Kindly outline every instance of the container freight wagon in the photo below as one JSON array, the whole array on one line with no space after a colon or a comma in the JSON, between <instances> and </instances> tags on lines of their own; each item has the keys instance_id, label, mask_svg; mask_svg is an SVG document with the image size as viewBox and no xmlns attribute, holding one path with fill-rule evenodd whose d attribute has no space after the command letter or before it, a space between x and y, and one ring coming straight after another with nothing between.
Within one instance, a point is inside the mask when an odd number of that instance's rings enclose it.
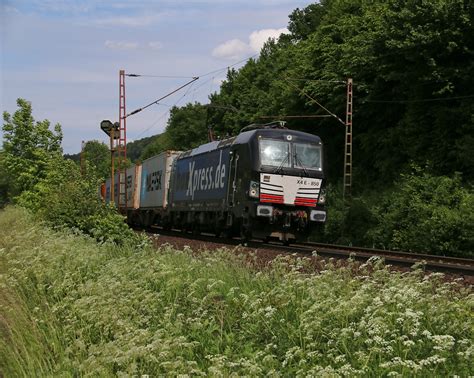
<instances>
[{"instance_id":1,"label":"container freight wagon","mask_svg":"<svg viewBox=\"0 0 474 378\"><path fill-rule=\"evenodd\" d=\"M153 224L165 224L167 220L166 213L166 209L168 205L168 193L171 169L174 159L182 152L172 151L166 151L158 155L150 158L142 162L140 173L140 180L139 193L136 194L139 199L139 211L135 213L135 223L136 221L145 226L149 226Z\"/></svg>"},{"instance_id":2,"label":"container freight wagon","mask_svg":"<svg viewBox=\"0 0 474 378\"><path fill-rule=\"evenodd\" d=\"M244 240L254 237L265 239L277 238L285 243L304 239L326 222L325 193L325 171L323 161L323 143L318 136L288 129L279 122L262 125L251 125L243 129L237 136L223 140L211 142L185 152L167 151L144 161L142 165L127 169L127 216L129 223L147 227L154 225L166 228L175 228L195 233L208 232L230 236L239 234ZM110 201L110 178L106 183L106 200ZM116 193L118 188L118 174L115 178Z\"/></svg>"},{"instance_id":3,"label":"container freight wagon","mask_svg":"<svg viewBox=\"0 0 474 378\"><path fill-rule=\"evenodd\" d=\"M126 188L127 200L127 209L138 209L140 205L140 188L142 165L135 165L127 169L127 179L126 183L127 189Z\"/></svg>"},{"instance_id":4,"label":"container freight wagon","mask_svg":"<svg viewBox=\"0 0 474 378\"><path fill-rule=\"evenodd\" d=\"M111 195L111 179L109 178L106 180L105 185L105 196L104 198L106 203L114 202L116 207L117 205L118 207L118 174L116 173L114 177L114 197L112 200Z\"/></svg>"},{"instance_id":5,"label":"container freight wagon","mask_svg":"<svg viewBox=\"0 0 474 378\"><path fill-rule=\"evenodd\" d=\"M139 196L140 192L138 186L140 182L141 174L141 165L134 165L126 170L126 197L127 195L126 208L129 209L139 209ZM109 177L106 181L104 186L105 188L103 197L106 203L111 202L111 181ZM119 185L118 179L119 173L117 172L114 177L115 178L114 189L114 202L116 207L118 207Z\"/></svg>"}]
</instances>

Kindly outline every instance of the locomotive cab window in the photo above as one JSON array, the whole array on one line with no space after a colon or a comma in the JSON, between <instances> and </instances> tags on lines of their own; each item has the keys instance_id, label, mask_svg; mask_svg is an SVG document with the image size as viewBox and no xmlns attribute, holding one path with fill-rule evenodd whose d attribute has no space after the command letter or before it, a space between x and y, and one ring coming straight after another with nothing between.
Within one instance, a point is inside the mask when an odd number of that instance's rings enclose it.
<instances>
[{"instance_id":1,"label":"locomotive cab window","mask_svg":"<svg viewBox=\"0 0 474 378\"><path fill-rule=\"evenodd\" d=\"M262 165L280 167L291 167L290 150L290 143L278 140L265 139L261 139L259 142L260 160Z\"/></svg>"},{"instance_id":2,"label":"locomotive cab window","mask_svg":"<svg viewBox=\"0 0 474 378\"><path fill-rule=\"evenodd\" d=\"M261 165L267 166L303 169L318 170L322 170L321 147L317 145L306 143L294 143L285 141L269 139L260 139L259 143L260 159Z\"/></svg>"},{"instance_id":3,"label":"locomotive cab window","mask_svg":"<svg viewBox=\"0 0 474 378\"><path fill-rule=\"evenodd\" d=\"M295 168L300 168L317 170L321 170L321 148L315 145L298 143L294 143L293 146L294 161L293 162Z\"/></svg>"}]
</instances>

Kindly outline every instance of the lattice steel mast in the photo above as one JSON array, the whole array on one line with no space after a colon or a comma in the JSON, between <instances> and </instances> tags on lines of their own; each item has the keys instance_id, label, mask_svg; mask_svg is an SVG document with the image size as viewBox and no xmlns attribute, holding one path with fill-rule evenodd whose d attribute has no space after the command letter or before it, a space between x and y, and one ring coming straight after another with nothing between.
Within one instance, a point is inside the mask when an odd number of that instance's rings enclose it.
<instances>
[{"instance_id":1,"label":"lattice steel mast","mask_svg":"<svg viewBox=\"0 0 474 378\"><path fill-rule=\"evenodd\" d=\"M351 198L352 182L352 114L353 96L352 79L348 77L347 82L347 93L346 116L346 122L345 143L344 166L343 193L343 198Z\"/></svg>"},{"instance_id":2,"label":"lattice steel mast","mask_svg":"<svg viewBox=\"0 0 474 378\"><path fill-rule=\"evenodd\" d=\"M117 151L118 175L118 210L127 208L127 176L126 172L127 168L126 166L127 162L126 145L126 112L125 89L125 71L120 69L119 74L119 138L116 139L117 143L114 149Z\"/></svg>"}]
</instances>

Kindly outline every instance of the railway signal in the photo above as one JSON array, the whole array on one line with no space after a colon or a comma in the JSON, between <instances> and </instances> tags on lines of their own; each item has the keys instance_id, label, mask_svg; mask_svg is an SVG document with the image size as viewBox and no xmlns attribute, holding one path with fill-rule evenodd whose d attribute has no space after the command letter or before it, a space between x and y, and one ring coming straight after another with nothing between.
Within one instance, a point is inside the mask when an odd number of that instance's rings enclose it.
<instances>
[{"instance_id":1,"label":"railway signal","mask_svg":"<svg viewBox=\"0 0 474 378\"><path fill-rule=\"evenodd\" d=\"M109 136L110 140L111 164L111 178L113 179L115 175L115 166L114 162L115 158L115 140L119 138L119 123L117 122L113 123L109 120L103 120L100 124L100 128ZM110 190L110 197L111 201L115 201L115 190L114 185L111 185Z\"/></svg>"}]
</instances>

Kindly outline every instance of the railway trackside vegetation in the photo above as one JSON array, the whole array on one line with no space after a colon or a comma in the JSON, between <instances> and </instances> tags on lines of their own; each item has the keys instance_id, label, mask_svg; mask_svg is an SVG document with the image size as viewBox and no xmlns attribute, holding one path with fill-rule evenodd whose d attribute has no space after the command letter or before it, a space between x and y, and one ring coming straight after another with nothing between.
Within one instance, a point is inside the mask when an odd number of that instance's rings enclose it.
<instances>
[{"instance_id":1,"label":"railway trackside vegetation","mask_svg":"<svg viewBox=\"0 0 474 378\"><path fill-rule=\"evenodd\" d=\"M157 250L110 243L97 244L92 238L65 231L54 231L37 221L24 209L9 207L0 212L0 306L1 314L0 368L3 376L161 375L224 376L232 375L333 376L469 376L474 372L473 318L474 297L471 290L455 282L445 283L441 274L424 275L420 270L408 273L392 272L375 260L357 268L355 264L337 268L330 260L317 274L304 273L305 260L288 257L275 259L268 268L257 271L249 258L224 250L193 255L190 250L177 251L166 245Z\"/></svg>"},{"instance_id":2,"label":"railway trackside vegetation","mask_svg":"<svg viewBox=\"0 0 474 378\"><path fill-rule=\"evenodd\" d=\"M86 170L82 173L79 165L62 156L62 149L60 145L62 138L61 125L55 125L54 132L49 129L49 121L35 121L32 115L32 104L23 99L17 99L18 110L12 116L4 111L3 140L3 149L0 153L0 205L14 203L32 211L39 220L46 221L51 227L59 229L66 228L93 236L97 241L104 242L141 244L147 241L135 233L124 223L124 217L117 213L116 209L102 202L98 192L102 178L93 160L86 163Z\"/></svg>"},{"instance_id":3,"label":"railway trackside vegetation","mask_svg":"<svg viewBox=\"0 0 474 378\"><path fill-rule=\"evenodd\" d=\"M395 250L409 251L440 255L474 258L474 190L463 185L460 175L456 174L452 177L432 175L428 170L413 165L409 173L401 174L400 178L390 190L382 194L373 194L354 199L349 207L343 202L341 192L332 186L328 195L328 221L321 233L314 237L318 240L339 244L349 244Z\"/></svg>"}]
</instances>

